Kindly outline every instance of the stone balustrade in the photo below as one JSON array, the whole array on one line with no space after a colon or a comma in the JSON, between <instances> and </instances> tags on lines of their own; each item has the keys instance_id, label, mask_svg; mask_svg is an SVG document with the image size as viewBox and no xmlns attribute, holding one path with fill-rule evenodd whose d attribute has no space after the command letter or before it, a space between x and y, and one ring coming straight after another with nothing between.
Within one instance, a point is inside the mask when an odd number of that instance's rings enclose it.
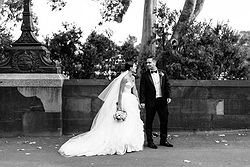
<instances>
[{"instance_id":1,"label":"stone balustrade","mask_svg":"<svg viewBox=\"0 0 250 167\"><path fill-rule=\"evenodd\" d=\"M205 130L250 128L250 81L233 81L201 80L171 80L172 94L172 101L169 106L169 130ZM101 106L102 102L97 98L98 94L102 91L109 82L105 80L65 80L63 88L63 133L65 134L78 133L86 131L90 128L92 120ZM154 122L154 129L159 130L159 122L157 117ZM142 119L145 119L145 115L142 110Z\"/></svg>"},{"instance_id":2,"label":"stone balustrade","mask_svg":"<svg viewBox=\"0 0 250 167\"><path fill-rule=\"evenodd\" d=\"M83 79L81 80L65 80L59 76L54 75L52 79L42 74L31 76L28 74L20 74L27 76L21 80L19 73L19 78L8 75L8 77L2 75L2 80L0 76L0 136L9 136L24 135L28 136L37 135L50 135L73 134L81 133L89 130L93 119L103 103L97 96L110 82L106 80ZM172 101L169 106L169 121L168 125L170 130L208 130L231 129L244 129L250 127L250 81L234 81L182 80L171 80ZM159 131L159 121L157 116L154 122L154 129ZM145 115L142 110L141 118L145 120ZM139 80L136 85L139 87Z\"/></svg>"}]
</instances>

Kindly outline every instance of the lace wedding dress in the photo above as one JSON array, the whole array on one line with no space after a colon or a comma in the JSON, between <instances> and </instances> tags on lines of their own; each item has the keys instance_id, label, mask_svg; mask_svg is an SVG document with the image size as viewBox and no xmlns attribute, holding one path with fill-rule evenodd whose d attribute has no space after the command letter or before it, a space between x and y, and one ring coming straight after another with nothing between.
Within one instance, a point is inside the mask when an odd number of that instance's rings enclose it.
<instances>
[{"instance_id":1,"label":"lace wedding dress","mask_svg":"<svg viewBox=\"0 0 250 167\"><path fill-rule=\"evenodd\" d=\"M99 98L104 99L104 103L99 111L92 124L90 131L79 135L72 138L62 145L58 152L62 155L67 157L78 156L108 155L117 154L122 155L128 152L139 151L143 149L144 139L143 123L140 117L140 112L136 96L131 93L131 89L134 85L134 83L126 82L124 90L122 94L122 108L127 112L127 116L126 120L122 122L118 122L114 120L113 115L116 111L116 104L118 97L118 92L120 85L121 79L125 76L127 72L124 72L105 89L101 95L103 94L105 95Z\"/></svg>"}]
</instances>

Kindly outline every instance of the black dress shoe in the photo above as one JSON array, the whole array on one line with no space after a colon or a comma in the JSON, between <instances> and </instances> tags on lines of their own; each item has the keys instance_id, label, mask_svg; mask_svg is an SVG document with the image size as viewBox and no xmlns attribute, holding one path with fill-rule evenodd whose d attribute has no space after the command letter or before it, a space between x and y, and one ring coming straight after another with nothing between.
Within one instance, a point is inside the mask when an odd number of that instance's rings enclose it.
<instances>
[{"instance_id":1,"label":"black dress shoe","mask_svg":"<svg viewBox=\"0 0 250 167\"><path fill-rule=\"evenodd\" d=\"M153 149L157 149L158 147L153 143L148 143L148 147Z\"/></svg>"},{"instance_id":2,"label":"black dress shoe","mask_svg":"<svg viewBox=\"0 0 250 167\"><path fill-rule=\"evenodd\" d=\"M165 142L161 141L160 144L161 146L172 147L174 146L167 141Z\"/></svg>"}]
</instances>

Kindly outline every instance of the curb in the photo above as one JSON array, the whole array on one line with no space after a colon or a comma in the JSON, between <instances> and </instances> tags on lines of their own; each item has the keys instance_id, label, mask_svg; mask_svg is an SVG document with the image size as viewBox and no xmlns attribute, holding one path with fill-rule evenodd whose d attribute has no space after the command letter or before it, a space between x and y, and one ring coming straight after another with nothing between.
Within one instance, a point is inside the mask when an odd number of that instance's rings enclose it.
<instances>
[{"instance_id":1,"label":"curb","mask_svg":"<svg viewBox=\"0 0 250 167\"><path fill-rule=\"evenodd\" d=\"M242 133L250 132L250 129L229 129L225 130L219 130L203 131L189 131L191 130L187 131L169 131L169 134L181 134L185 135L190 134L200 134L198 135L207 134L219 134L223 133L227 134Z\"/></svg>"}]
</instances>

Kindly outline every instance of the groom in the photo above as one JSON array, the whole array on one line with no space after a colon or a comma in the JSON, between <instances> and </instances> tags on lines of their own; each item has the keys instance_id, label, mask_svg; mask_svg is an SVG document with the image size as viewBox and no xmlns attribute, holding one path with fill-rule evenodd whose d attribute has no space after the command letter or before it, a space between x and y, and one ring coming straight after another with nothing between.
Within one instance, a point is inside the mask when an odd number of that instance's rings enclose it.
<instances>
[{"instance_id":1,"label":"groom","mask_svg":"<svg viewBox=\"0 0 250 167\"><path fill-rule=\"evenodd\" d=\"M146 61L146 64L149 70L142 74L140 84L140 99L141 105L144 109L145 106L146 114L146 123L145 128L147 139L148 147L155 149L158 147L154 144L152 136L152 127L153 121L156 113L157 111L160 121L160 145L168 147L173 147L173 145L168 142L167 139L167 133L168 115L168 111L167 104L171 102L170 95L170 86L165 72L157 68L156 65L157 61L155 57L148 57Z\"/></svg>"}]
</instances>

